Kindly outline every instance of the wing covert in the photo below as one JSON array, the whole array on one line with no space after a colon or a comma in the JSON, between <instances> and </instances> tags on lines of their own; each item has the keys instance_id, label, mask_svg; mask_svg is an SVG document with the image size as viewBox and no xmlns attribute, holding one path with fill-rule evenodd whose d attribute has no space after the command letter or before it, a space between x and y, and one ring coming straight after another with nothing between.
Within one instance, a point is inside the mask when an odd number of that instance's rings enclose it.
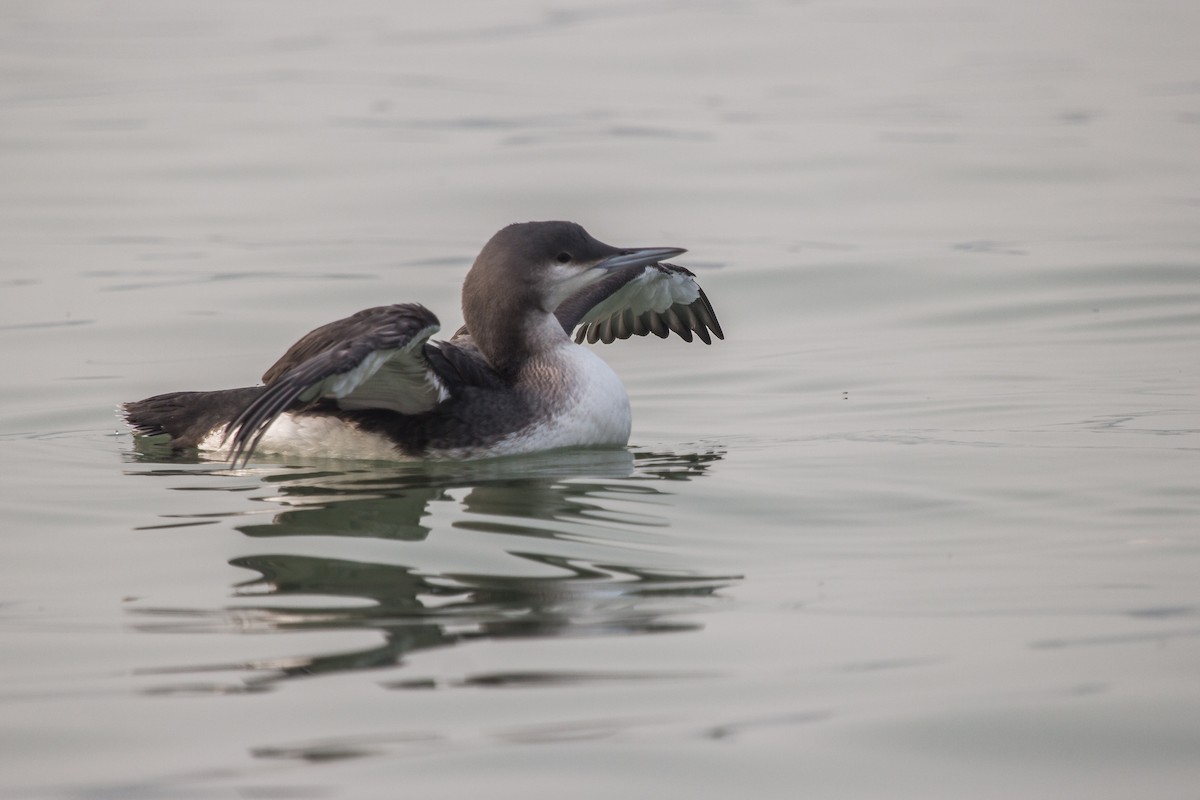
<instances>
[{"instance_id":1,"label":"wing covert","mask_svg":"<svg viewBox=\"0 0 1200 800\"><path fill-rule=\"evenodd\" d=\"M658 263L614 272L564 301L555 314L569 335L573 331L576 342L611 342L652 333L664 339L674 332L686 341L691 342L694 334L707 344L711 344L711 335L723 340L723 333L711 304L691 271L677 265Z\"/></svg>"},{"instance_id":2,"label":"wing covert","mask_svg":"<svg viewBox=\"0 0 1200 800\"><path fill-rule=\"evenodd\" d=\"M265 390L230 423L225 436L231 445L231 460L235 464L247 461L273 421L281 414L299 404L305 406L329 399L342 408L384 408L411 415L433 409L445 396L445 390L426 357L424 344L439 328L439 321L428 309L416 304L401 304L367 309L312 331L297 342L264 374Z\"/></svg>"}]
</instances>

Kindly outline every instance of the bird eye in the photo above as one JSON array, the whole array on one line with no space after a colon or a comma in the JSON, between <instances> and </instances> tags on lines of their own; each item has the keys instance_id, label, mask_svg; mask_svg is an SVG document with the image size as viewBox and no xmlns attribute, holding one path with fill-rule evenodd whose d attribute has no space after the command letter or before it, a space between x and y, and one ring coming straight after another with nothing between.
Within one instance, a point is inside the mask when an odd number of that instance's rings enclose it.
<instances>
[{"instance_id":1,"label":"bird eye","mask_svg":"<svg viewBox=\"0 0 1200 800\"><path fill-rule=\"evenodd\" d=\"M568 263L573 259L570 253L564 251L559 253L556 257L556 259L559 263L564 264Z\"/></svg>"}]
</instances>

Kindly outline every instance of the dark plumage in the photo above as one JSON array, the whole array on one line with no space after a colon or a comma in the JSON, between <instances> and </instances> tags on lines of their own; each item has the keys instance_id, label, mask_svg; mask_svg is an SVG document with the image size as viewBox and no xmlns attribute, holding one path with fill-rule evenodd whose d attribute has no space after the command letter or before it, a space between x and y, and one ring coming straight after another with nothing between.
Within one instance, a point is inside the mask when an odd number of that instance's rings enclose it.
<instances>
[{"instance_id":1,"label":"dark plumage","mask_svg":"<svg viewBox=\"0 0 1200 800\"><path fill-rule=\"evenodd\" d=\"M483 249L463 283L464 325L450 341L428 341L440 325L435 315L419 304L401 304L371 308L313 330L294 344L263 376L264 386L211 392L176 392L126 404L122 410L138 435L168 435L174 448L199 447L223 429L234 463L248 459L284 413L301 423L307 419L343 423L350 431L381 436L402 456L471 457L499 452L526 452L558 446L623 444L628 435L628 408L607 407L625 394L609 369L592 356L578 355L569 339L606 342L652 333L664 338L672 331L689 342L694 334L706 343L724 336L709 301L689 270L660 261L684 251L673 248L620 249L598 241L573 222L542 222L511 225L498 232Z\"/></svg>"}]
</instances>

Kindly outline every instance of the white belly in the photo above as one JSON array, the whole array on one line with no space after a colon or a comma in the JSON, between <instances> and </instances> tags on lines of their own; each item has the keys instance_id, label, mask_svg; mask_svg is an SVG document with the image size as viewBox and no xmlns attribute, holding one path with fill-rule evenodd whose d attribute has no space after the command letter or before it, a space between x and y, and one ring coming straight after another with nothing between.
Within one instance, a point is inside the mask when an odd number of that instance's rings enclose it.
<instances>
[{"instance_id":1,"label":"white belly","mask_svg":"<svg viewBox=\"0 0 1200 800\"><path fill-rule=\"evenodd\" d=\"M319 458L381 460L410 460L385 437L360 430L355 426L334 417L314 415L295 415L285 412L270 425L255 452ZM225 429L223 425L208 435L199 445L200 449L228 453L228 446L221 447Z\"/></svg>"}]
</instances>

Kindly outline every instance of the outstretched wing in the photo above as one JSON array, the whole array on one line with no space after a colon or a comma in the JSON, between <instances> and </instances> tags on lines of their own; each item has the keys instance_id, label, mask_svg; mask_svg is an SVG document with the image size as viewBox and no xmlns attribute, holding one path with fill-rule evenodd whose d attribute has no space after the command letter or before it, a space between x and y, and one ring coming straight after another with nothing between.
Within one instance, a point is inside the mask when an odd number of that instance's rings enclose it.
<instances>
[{"instance_id":1,"label":"outstretched wing","mask_svg":"<svg viewBox=\"0 0 1200 800\"><path fill-rule=\"evenodd\" d=\"M711 335L723 340L723 333L711 304L690 270L676 265L658 263L615 270L600 281L569 297L556 311L556 316L568 334L575 330L575 342L609 342L652 333L664 339L673 331L686 341L691 342L694 334L707 344L711 343Z\"/></svg>"},{"instance_id":2,"label":"outstretched wing","mask_svg":"<svg viewBox=\"0 0 1200 800\"><path fill-rule=\"evenodd\" d=\"M265 390L230 423L225 436L231 445L231 460L235 464L247 461L271 424L282 412L328 399L347 409L381 408L411 415L433 409L445 396L445 388L426 356L425 343L439 328L439 321L430 311L418 304L400 304L367 309L312 331L297 342L264 374Z\"/></svg>"}]
</instances>

